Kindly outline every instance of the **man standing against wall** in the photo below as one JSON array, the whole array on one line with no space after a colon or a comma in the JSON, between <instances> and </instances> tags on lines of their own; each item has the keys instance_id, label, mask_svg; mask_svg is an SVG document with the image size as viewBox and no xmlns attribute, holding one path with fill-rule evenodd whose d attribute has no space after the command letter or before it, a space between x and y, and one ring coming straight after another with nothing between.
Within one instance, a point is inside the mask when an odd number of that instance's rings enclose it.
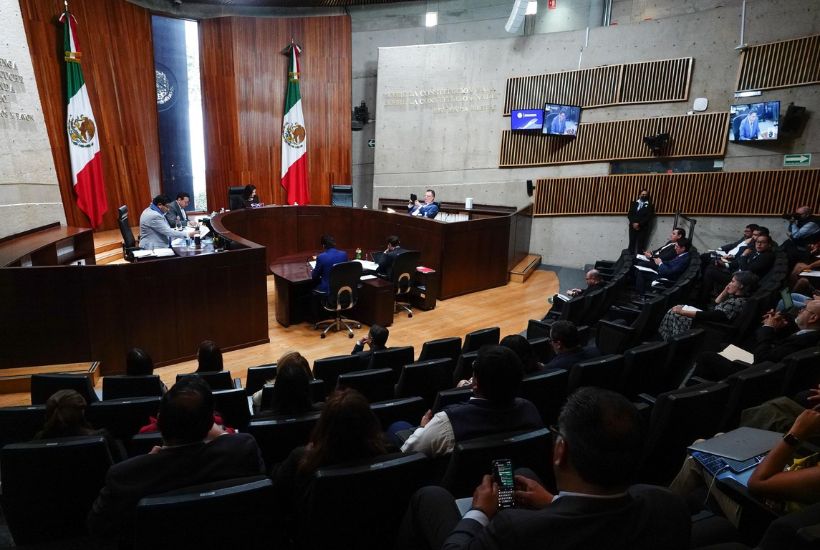
<instances>
[{"instance_id":1,"label":"man standing against wall","mask_svg":"<svg viewBox=\"0 0 820 550\"><path fill-rule=\"evenodd\" d=\"M646 250L646 245L649 229L654 216L654 206L650 201L649 191L643 188L640 192L639 199L631 203L628 213L629 227L629 251L636 254L641 253Z\"/></svg>"}]
</instances>

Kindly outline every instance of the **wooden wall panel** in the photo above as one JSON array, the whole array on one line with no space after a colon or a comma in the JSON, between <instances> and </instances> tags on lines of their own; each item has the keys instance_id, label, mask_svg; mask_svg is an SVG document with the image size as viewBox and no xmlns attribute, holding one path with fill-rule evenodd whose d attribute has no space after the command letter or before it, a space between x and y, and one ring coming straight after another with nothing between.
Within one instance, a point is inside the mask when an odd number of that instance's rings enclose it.
<instances>
[{"instance_id":1,"label":"wooden wall panel","mask_svg":"<svg viewBox=\"0 0 820 550\"><path fill-rule=\"evenodd\" d=\"M289 58L280 52L293 40L302 47L300 88L308 137L308 176L312 204L330 204L330 184L349 185L351 166L351 30L349 16L334 17L288 18L243 18L233 17L205 20L200 23L202 88L205 132L207 192L211 211L228 206L227 187L254 183L262 203L285 204L286 191L281 186L281 132Z\"/></svg>"},{"instance_id":2,"label":"wooden wall panel","mask_svg":"<svg viewBox=\"0 0 820 550\"><path fill-rule=\"evenodd\" d=\"M512 110L523 109L541 109L547 102L591 108L623 104L686 101L688 96L693 59L689 57L674 59L614 65L594 68L509 78L507 82L504 115L509 115Z\"/></svg>"},{"instance_id":3,"label":"wooden wall panel","mask_svg":"<svg viewBox=\"0 0 820 550\"><path fill-rule=\"evenodd\" d=\"M602 214L623 214L642 188L650 190L657 214L673 214L677 209L688 215L746 215L777 216L805 204L817 212L820 207L820 169L786 169L780 170L673 174L644 174L541 179L537 180L534 204L535 216Z\"/></svg>"},{"instance_id":4,"label":"wooden wall panel","mask_svg":"<svg viewBox=\"0 0 820 550\"><path fill-rule=\"evenodd\" d=\"M161 182L151 19L149 11L126 1L94 0L72 0L70 8L78 22L80 44L82 51L82 69L98 127L108 207L100 230L116 229L117 208L125 203L131 212L138 214L149 204L152 196L159 193ZM19 0L46 126L48 133L68 226L90 227L88 219L77 206L73 189L65 125L66 115L66 93L63 26L58 20L65 7L62 0Z\"/></svg>"},{"instance_id":5,"label":"wooden wall panel","mask_svg":"<svg viewBox=\"0 0 820 550\"><path fill-rule=\"evenodd\" d=\"M801 38L749 47L742 52L736 91L771 89L820 83L820 34Z\"/></svg>"},{"instance_id":6,"label":"wooden wall panel","mask_svg":"<svg viewBox=\"0 0 820 550\"><path fill-rule=\"evenodd\" d=\"M706 114L648 118L579 124L577 138L507 130L502 133L499 167L519 167L662 157L686 157L719 156L724 154L729 124L729 112L719 112ZM643 137L668 132L671 138L664 150L656 156L643 142Z\"/></svg>"}]
</instances>

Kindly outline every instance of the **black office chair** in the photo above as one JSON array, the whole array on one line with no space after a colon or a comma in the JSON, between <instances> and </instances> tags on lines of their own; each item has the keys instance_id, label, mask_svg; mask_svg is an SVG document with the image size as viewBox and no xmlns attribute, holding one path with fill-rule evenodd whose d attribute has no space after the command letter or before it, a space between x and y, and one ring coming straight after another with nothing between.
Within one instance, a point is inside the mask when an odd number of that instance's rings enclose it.
<instances>
[{"instance_id":1,"label":"black office chair","mask_svg":"<svg viewBox=\"0 0 820 550\"><path fill-rule=\"evenodd\" d=\"M324 339L329 330L339 331L343 327L348 330L348 338L353 338L354 334L348 323L355 324L357 328L361 328L361 322L343 317L342 312L353 308L358 300L358 289L362 272L362 263L353 261L337 263L331 267L329 278L329 290L327 295L322 294L320 300L323 308L327 311L335 313L335 318L319 322L313 326L315 330L326 324L327 326L320 337Z\"/></svg>"},{"instance_id":2,"label":"black office chair","mask_svg":"<svg viewBox=\"0 0 820 550\"><path fill-rule=\"evenodd\" d=\"M413 346L404 346L391 348L374 352L371 356L370 362L367 368L369 370L375 370L387 368L393 370L393 384L398 382L403 366L414 362L414 350Z\"/></svg>"},{"instance_id":3,"label":"black office chair","mask_svg":"<svg viewBox=\"0 0 820 550\"><path fill-rule=\"evenodd\" d=\"M160 432L156 431L142 434L138 434L133 436L128 447L128 451L129 457L133 457L148 454L156 446L162 446L162 438Z\"/></svg>"},{"instance_id":4,"label":"black office chair","mask_svg":"<svg viewBox=\"0 0 820 550\"><path fill-rule=\"evenodd\" d=\"M431 409L434 415L441 412L446 406L468 402L473 395L472 388L463 387L461 388L457 388L439 391L436 396L434 403Z\"/></svg>"},{"instance_id":5,"label":"black office chair","mask_svg":"<svg viewBox=\"0 0 820 550\"><path fill-rule=\"evenodd\" d=\"M0 451L0 482L2 486L3 512L10 532L17 546L86 535L85 519L105 483L105 477L109 467L113 464L105 439L99 436L55 439L8 445Z\"/></svg>"},{"instance_id":6,"label":"black office chair","mask_svg":"<svg viewBox=\"0 0 820 550\"><path fill-rule=\"evenodd\" d=\"M415 279L416 269L420 264L420 252L416 251L406 250L396 256L392 269L391 281L394 285L396 289L394 313L402 309L408 313L408 317L412 317L412 312L408 300Z\"/></svg>"},{"instance_id":7,"label":"black office chair","mask_svg":"<svg viewBox=\"0 0 820 550\"><path fill-rule=\"evenodd\" d=\"M29 406L5 407L0 408L0 448L8 444L26 442L32 440L35 435L44 428L45 418L45 405L27 405Z\"/></svg>"},{"instance_id":8,"label":"black office chair","mask_svg":"<svg viewBox=\"0 0 820 550\"><path fill-rule=\"evenodd\" d=\"M140 249L134 235L128 220L128 207L124 205L118 208L118 217L117 221L123 240L122 246L124 259L129 262L133 262L134 260L133 252Z\"/></svg>"},{"instance_id":9,"label":"black office chair","mask_svg":"<svg viewBox=\"0 0 820 550\"><path fill-rule=\"evenodd\" d=\"M324 550L340 546L339 541L344 541L343 547L361 550L379 550L393 547L409 502L413 494L427 483L430 477L431 462L421 453L397 454L375 457L338 466L320 468L314 475L314 480L308 507L306 525L313 526L305 534L306 540L299 541L309 550Z\"/></svg>"},{"instance_id":10,"label":"black office chair","mask_svg":"<svg viewBox=\"0 0 820 550\"><path fill-rule=\"evenodd\" d=\"M379 421L382 430L385 430L394 423L398 421L405 421L414 425L418 424L420 420L429 408L421 397L412 397L393 399L381 402L377 402L370 405L371 409Z\"/></svg>"},{"instance_id":11,"label":"black office chair","mask_svg":"<svg viewBox=\"0 0 820 550\"><path fill-rule=\"evenodd\" d=\"M214 405L214 410L221 415L225 425L242 432L246 431L251 418L251 412L248 397L243 388L234 388L227 390L213 391Z\"/></svg>"},{"instance_id":12,"label":"black office chair","mask_svg":"<svg viewBox=\"0 0 820 550\"><path fill-rule=\"evenodd\" d=\"M89 423L96 429L105 429L116 439L121 440L126 446L140 429L150 423L150 417L157 417L161 397L143 397L101 401L90 405L87 410L86 415Z\"/></svg>"},{"instance_id":13,"label":"black office chair","mask_svg":"<svg viewBox=\"0 0 820 550\"><path fill-rule=\"evenodd\" d=\"M423 361L444 358L448 358L452 360L455 365L461 352L462 341L460 337L453 337L424 342L418 361Z\"/></svg>"},{"instance_id":14,"label":"black office chair","mask_svg":"<svg viewBox=\"0 0 820 550\"><path fill-rule=\"evenodd\" d=\"M258 445L265 463L269 467L285 460L294 448L306 445L309 441L311 433L319 418L321 413L309 413L304 415L267 418L263 420L252 420L248 426L248 433L253 435Z\"/></svg>"},{"instance_id":15,"label":"black office chair","mask_svg":"<svg viewBox=\"0 0 820 550\"><path fill-rule=\"evenodd\" d=\"M246 392L248 396L251 396L258 391L262 389L269 380L273 380L276 376L276 363L264 365L248 368L246 380Z\"/></svg>"},{"instance_id":16,"label":"black office chair","mask_svg":"<svg viewBox=\"0 0 820 550\"><path fill-rule=\"evenodd\" d=\"M315 360L313 366L314 378L324 380L327 387L331 388L335 388L337 381L339 375L366 369L366 366L357 355L345 355L331 357Z\"/></svg>"},{"instance_id":17,"label":"black office chair","mask_svg":"<svg viewBox=\"0 0 820 550\"><path fill-rule=\"evenodd\" d=\"M477 351L474 352L464 353L459 356L453 376L452 381L452 386L456 386L461 380L469 380L473 374L473 364L477 356Z\"/></svg>"},{"instance_id":18,"label":"black office chair","mask_svg":"<svg viewBox=\"0 0 820 550\"><path fill-rule=\"evenodd\" d=\"M535 373L525 376L516 395L533 403L539 411L544 425L549 425L557 422L560 411L567 399L567 389L569 378L569 372L563 369L554 369Z\"/></svg>"},{"instance_id":19,"label":"black office chair","mask_svg":"<svg viewBox=\"0 0 820 550\"><path fill-rule=\"evenodd\" d=\"M120 376L105 376L103 379L103 400L107 400L140 397L161 397L163 393L163 388L161 380L158 375L146 375L132 376L122 375Z\"/></svg>"},{"instance_id":20,"label":"black office chair","mask_svg":"<svg viewBox=\"0 0 820 550\"><path fill-rule=\"evenodd\" d=\"M241 209L243 207L242 203L245 186L232 186L228 188L228 203L231 210Z\"/></svg>"},{"instance_id":21,"label":"black office chair","mask_svg":"<svg viewBox=\"0 0 820 550\"><path fill-rule=\"evenodd\" d=\"M425 361L421 361L404 366L399 381L395 387L395 397L400 398L417 396L422 397L428 407L433 407L438 392L451 388L451 381L455 364L450 358L444 358Z\"/></svg>"},{"instance_id":22,"label":"black office chair","mask_svg":"<svg viewBox=\"0 0 820 550\"><path fill-rule=\"evenodd\" d=\"M260 548L270 545L271 537L269 523L276 513L274 491L272 481L264 476L257 476L198 485L159 495L146 497L140 500L136 508L134 550L161 550L181 548ZM214 521L217 516L220 524L231 528L214 528Z\"/></svg>"},{"instance_id":23,"label":"black office chair","mask_svg":"<svg viewBox=\"0 0 820 550\"><path fill-rule=\"evenodd\" d=\"M468 333L465 337L463 346L461 352L462 354L477 351L484 345L498 345L500 338L500 327L492 327Z\"/></svg>"},{"instance_id":24,"label":"black office chair","mask_svg":"<svg viewBox=\"0 0 820 550\"><path fill-rule=\"evenodd\" d=\"M624 359L623 355L612 354L573 365L570 372L567 389L568 395L581 387L590 386L617 391L621 382L624 365Z\"/></svg>"},{"instance_id":25,"label":"black office chair","mask_svg":"<svg viewBox=\"0 0 820 550\"><path fill-rule=\"evenodd\" d=\"M198 376L206 382L212 391L216 391L233 389L238 387L241 388L241 380L238 378L232 379L230 371L217 371L219 372L186 373L178 374L175 381L179 382L184 376Z\"/></svg>"},{"instance_id":26,"label":"black office chair","mask_svg":"<svg viewBox=\"0 0 820 550\"><path fill-rule=\"evenodd\" d=\"M45 404L49 397L58 391L63 390L73 390L80 394L85 400L88 405L99 400L94 388L90 377L83 374L35 374L31 376L31 403L34 405Z\"/></svg>"},{"instance_id":27,"label":"black office chair","mask_svg":"<svg viewBox=\"0 0 820 550\"><path fill-rule=\"evenodd\" d=\"M390 369L379 369L377 370L371 370L361 371L340 375L337 380L337 388L349 387L358 391L371 403L388 400L394 397L393 371Z\"/></svg>"}]
</instances>

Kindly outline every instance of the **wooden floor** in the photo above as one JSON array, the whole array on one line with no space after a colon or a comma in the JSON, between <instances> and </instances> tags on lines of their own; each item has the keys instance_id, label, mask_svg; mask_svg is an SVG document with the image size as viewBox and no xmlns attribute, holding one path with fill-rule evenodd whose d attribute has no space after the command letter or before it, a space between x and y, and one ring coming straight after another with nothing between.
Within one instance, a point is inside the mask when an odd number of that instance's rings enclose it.
<instances>
[{"instance_id":1,"label":"wooden floor","mask_svg":"<svg viewBox=\"0 0 820 550\"><path fill-rule=\"evenodd\" d=\"M542 317L549 308L546 298L558 292L558 279L553 271L538 270L524 283L510 283L505 286L437 302L437 308L428 312L415 310L412 319L401 313L395 315L387 346L414 345L417 357L425 341L454 336L462 337L471 331L494 326L500 327L502 337L524 331L529 319ZM324 339L306 323L285 328L275 321L273 276L268 276L269 327L270 343L227 353L224 357L225 368L236 378L245 379L248 367L275 362L282 353L291 349L299 350L312 366L314 360L330 356L350 354L355 340L367 334L368 326L355 331L354 339L349 339L346 335L331 333ZM196 361L188 361L155 370L169 387L173 384L178 373L193 372L196 368ZM0 406L29 405L29 394L0 394ZM96 389L102 389L101 378Z\"/></svg>"}]
</instances>

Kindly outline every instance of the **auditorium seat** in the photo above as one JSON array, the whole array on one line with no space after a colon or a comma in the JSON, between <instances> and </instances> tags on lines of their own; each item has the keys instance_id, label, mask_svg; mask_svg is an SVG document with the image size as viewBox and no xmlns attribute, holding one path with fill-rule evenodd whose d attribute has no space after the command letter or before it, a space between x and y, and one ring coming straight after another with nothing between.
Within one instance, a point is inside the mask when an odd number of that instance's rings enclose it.
<instances>
[{"instance_id":1,"label":"auditorium seat","mask_svg":"<svg viewBox=\"0 0 820 550\"><path fill-rule=\"evenodd\" d=\"M567 393L571 394L580 387L590 386L617 391L621 383L624 366L624 355L613 354L600 357L573 365L570 370L567 388Z\"/></svg>"},{"instance_id":2,"label":"auditorium seat","mask_svg":"<svg viewBox=\"0 0 820 550\"><path fill-rule=\"evenodd\" d=\"M640 393L649 393L657 396L659 386L659 368L666 362L670 346L668 342L663 341L642 344L624 352L624 368L619 392L634 401Z\"/></svg>"},{"instance_id":3,"label":"auditorium seat","mask_svg":"<svg viewBox=\"0 0 820 550\"><path fill-rule=\"evenodd\" d=\"M49 397L58 391L63 390L73 390L80 394L85 400L88 405L99 400L90 377L83 374L35 374L31 376L31 404L36 405L45 404Z\"/></svg>"},{"instance_id":4,"label":"auditorium seat","mask_svg":"<svg viewBox=\"0 0 820 550\"><path fill-rule=\"evenodd\" d=\"M585 312L586 296L577 296L563 303L560 312L551 308L542 320L544 323L551 324L556 321L566 321L571 322L576 325L580 324ZM560 298L555 299L560 301Z\"/></svg>"},{"instance_id":5,"label":"auditorium seat","mask_svg":"<svg viewBox=\"0 0 820 550\"><path fill-rule=\"evenodd\" d=\"M251 411L248 398L244 390L240 387L226 390L213 391L214 405L214 409L223 419L224 425L245 433L251 418Z\"/></svg>"},{"instance_id":6,"label":"auditorium seat","mask_svg":"<svg viewBox=\"0 0 820 550\"><path fill-rule=\"evenodd\" d=\"M492 327L468 333L465 337L463 346L461 352L462 354L477 351L484 345L498 345L500 338L500 327Z\"/></svg>"},{"instance_id":7,"label":"auditorium seat","mask_svg":"<svg viewBox=\"0 0 820 550\"><path fill-rule=\"evenodd\" d=\"M241 380L238 378L232 379L230 371L218 371L220 372L185 373L177 375L176 380L178 383L184 376L198 376L208 383L209 386L212 391L227 390L237 388L241 388Z\"/></svg>"},{"instance_id":8,"label":"auditorium seat","mask_svg":"<svg viewBox=\"0 0 820 550\"><path fill-rule=\"evenodd\" d=\"M7 445L0 452L0 482L2 486L3 511L7 525L16 545L32 544L86 535L85 519L105 482L105 477L112 461L105 439L99 436L87 436Z\"/></svg>"},{"instance_id":9,"label":"auditorium seat","mask_svg":"<svg viewBox=\"0 0 820 550\"><path fill-rule=\"evenodd\" d=\"M45 418L45 405L27 405L29 406L5 407L0 408L0 448L8 444L26 442L32 440L37 433L44 428Z\"/></svg>"},{"instance_id":10,"label":"auditorium seat","mask_svg":"<svg viewBox=\"0 0 820 550\"><path fill-rule=\"evenodd\" d=\"M419 424L421 419L429 408L421 397L412 397L393 399L370 404L371 409L379 421L382 430L385 430L394 423L400 421L405 421L415 426Z\"/></svg>"},{"instance_id":11,"label":"auditorium seat","mask_svg":"<svg viewBox=\"0 0 820 550\"><path fill-rule=\"evenodd\" d=\"M393 371L390 369L372 370L362 371L339 375L337 382L337 388L348 387L358 391L364 395L370 403L388 400L394 397L394 392Z\"/></svg>"},{"instance_id":12,"label":"auditorium seat","mask_svg":"<svg viewBox=\"0 0 820 550\"><path fill-rule=\"evenodd\" d=\"M569 372L563 369L550 369L525 376L516 395L534 404L539 411L544 425L548 425L557 422L560 411L567 399L567 390L569 379Z\"/></svg>"},{"instance_id":13,"label":"auditorium seat","mask_svg":"<svg viewBox=\"0 0 820 550\"><path fill-rule=\"evenodd\" d=\"M324 402L329 392L336 388L333 386L329 386L321 379L317 378L310 381L309 386L311 397L314 403Z\"/></svg>"},{"instance_id":14,"label":"auditorium seat","mask_svg":"<svg viewBox=\"0 0 820 550\"><path fill-rule=\"evenodd\" d=\"M141 499L136 507L135 520L134 550L161 550L183 548L261 548L271 546L271 519L275 514L273 485L271 480L263 476L257 476L198 485Z\"/></svg>"},{"instance_id":15,"label":"auditorium seat","mask_svg":"<svg viewBox=\"0 0 820 550\"><path fill-rule=\"evenodd\" d=\"M511 459L515 468L523 467L530 468L544 481L548 490L554 493L555 485L552 473L552 436L548 429L544 428L535 431L498 434L462 442L456 444L440 484L456 498L470 497L481 483L484 475L492 474L492 461L501 458Z\"/></svg>"},{"instance_id":16,"label":"auditorium seat","mask_svg":"<svg viewBox=\"0 0 820 550\"><path fill-rule=\"evenodd\" d=\"M455 365L451 359L445 358L412 363L403 367L399 381L395 387L395 394L397 398L417 396L422 397L428 408L432 407L439 391L450 388Z\"/></svg>"},{"instance_id":17,"label":"auditorium seat","mask_svg":"<svg viewBox=\"0 0 820 550\"><path fill-rule=\"evenodd\" d=\"M418 361L424 361L443 358L448 358L452 360L455 365L461 352L462 341L460 337L453 337L424 342Z\"/></svg>"},{"instance_id":18,"label":"auditorium seat","mask_svg":"<svg viewBox=\"0 0 820 550\"><path fill-rule=\"evenodd\" d=\"M608 292L607 286L584 295L584 301L583 314L576 324L586 325L590 326L595 324L603 315L605 311L603 308L606 301L606 296Z\"/></svg>"},{"instance_id":19,"label":"auditorium seat","mask_svg":"<svg viewBox=\"0 0 820 550\"><path fill-rule=\"evenodd\" d=\"M608 260L602 260L596 261L594 268L603 274L611 274L620 270L623 266L627 259L631 259L634 255L629 249L623 249L619 257L615 260L610 261Z\"/></svg>"},{"instance_id":20,"label":"auditorium seat","mask_svg":"<svg viewBox=\"0 0 820 550\"><path fill-rule=\"evenodd\" d=\"M269 381L275 378L277 370L276 363L258 366L248 368L247 373L245 387L247 396L251 396L255 393L263 388Z\"/></svg>"},{"instance_id":21,"label":"auditorium seat","mask_svg":"<svg viewBox=\"0 0 820 550\"><path fill-rule=\"evenodd\" d=\"M736 316L734 320L728 323L695 321L692 327L706 330L701 351L715 351L721 349L723 344L733 344L742 347L753 338L755 330L759 327L761 317L769 308L769 300L771 293L765 290L761 290L748 298L740 314Z\"/></svg>"},{"instance_id":22,"label":"auditorium seat","mask_svg":"<svg viewBox=\"0 0 820 550\"><path fill-rule=\"evenodd\" d=\"M158 375L151 375L129 376L123 375L121 376L105 376L103 379L103 400L121 399L128 398L162 396L163 392L163 388L161 380Z\"/></svg>"},{"instance_id":23,"label":"auditorium seat","mask_svg":"<svg viewBox=\"0 0 820 550\"><path fill-rule=\"evenodd\" d=\"M785 358L783 362L787 367L785 378L779 394L789 397L793 396L800 392L805 391L811 388L816 388L820 382L820 347L814 347L794 353Z\"/></svg>"},{"instance_id":24,"label":"auditorium seat","mask_svg":"<svg viewBox=\"0 0 820 550\"><path fill-rule=\"evenodd\" d=\"M533 340L543 338L550 338L551 324L541 320L531 319L528 322L526 333L526 338L529 340Z\"/></svg>"},{"instance_id":25,"label":"auditorium seat","mask_svg":"<svg viewBox=\"0 0 820 550\"><path fill-rule=\"evenodd\" d=\"M317 379L309 381L309 388L311 399L314 403L317 403L325 401L327 387L323 380ZM272 406L275 385L270 384L263 386L260 404L256 412L262 412L269 411Z\"/></svg>"},{"instance_id":26,"label":"auditorium seat","mask_svg":"<svg viewBox=\"0 0 820 550\"><path fill-rule=\"evenodd\" d=\"M550 358L553 352L552 348L551 341L548 337L542 337L528 340L534 355L537 362L546 363Z\"/></svg>"},{"instance_id":27,"label":"auditorium seat","mask_svg":"<svg viewBox=\"0 0 820 550\"><path fill-rule=\"evenodd\" d=\"M320 468L314 475L313 487L309 499L306 525L312 527L301 534L300 547L309 550L327 550L331 548L349 548L359 550L380 550L393 547L409 502L413 494L429 482L431 461L421 453L397 454L366 459L339 466Z\"/></svg>"},{"instance_id":28,"label":"auditorium seat","mask_svg":"<svg viewBox=\"0 0 820 550\"><path fill-rule=\"evenodd\" d=\"M143 398L131 398L103 401L91 404L86 411L86 418L95 429L105 429L116 439L120 440L126 447L142 427L150 424L150 417L157 417L161 397L145 397Z\"/></svg>"},{"instance_id":29,"label":"auditorium seat","mask_svg":"<svg viewBox=\"0 0 820 550\"><path fill-rule=\"evenodd\" d=\"M737 373L730 375L724 382L730 386L731 393L724 410L719 429L725 433L739 427L742 411L746 409L760 405L769 400L779 396L787 370L786 366L782 363L764 362Z\"/></svg>"},{"instance_id":30,"label":"auditorium seat","mask_svg":"<svg viewBox=\"0 0 820 550\"><path fill-rule=\"evenodd\" d=\"M614 308L609 311L607 319L602 319L597 323L596 346L603 354L619 354L638 344L656 331L665 312L666 296L658 296L645 301L641 310L634 310L626 308Z\"/></svg>"},{"instance_id":31,"label":"auditorium seat","mask_svg":"<svg viewBox=\"0 0 820 550\"><path fill-rule=\"evenodd\" d=\"M655 394L676 389L680 387L695 364L697 357L701 352L705 333L704 329L691 329L671 337L669 351L666 362L659 368L658 387Z\"/></svg>"},{"instance_id":32,"label":"auditorium seat","mask_svg":"<svg viewBox=\"0 0 820 550\"><path fill-rule=\"evenodd\" d=\"M452 382L452 387L456 386L459 381L472 378L473 370L472 364L477 356L477 352L471 352L469 353L464 353L459 356L453 375Z\"/></svg>"},{"instance_id":33,"label":"auditorium seat","mask_svg":"<svg viewBox=\"0 0 820 550\"><path fill-rule=\"evenodd\" d=\"M441 411L447 406L455 404L468 402L473 396L472 388L468 387L463 387L439 391L437 394L431 409L430 409L434 415Z\"/></svg>"},{"instance_id":34,"label":"auditorium seat","mask_svg":"<svg viewBox=\"0 0 820 550\"><path fill-rule=\"evenodd\" d=\"M161 435L158 431L134 435L128 448L129 457L132 457L147 454L156 446L162 446L162 440Z\"/></svg>"},{"instance_id":35,"label":"auditorium seat","mask_svg":"<svg viewBox=\"0 0 820 550\"><path fill-rule=\"evenodd\" d=\"M388 368L393 371L393 384L397 383L403 366L414 362L414 346L405 346L403 347L395 347L373 352L367 369L372 370L376 370Z\"/></svg>"},{"instance_id":36,"label":"auditorium seat","mask_svg":"<svg viewBox=\"0 0 820 550\"><path fill-rule=\"evenodd\" d=\"M304 415L275 417L251 421L247 430L256 440L267 468L284 461L293 449L305 445L309 442L311 433L319 418L321 413L309 413Z\"/></svg>"},{"instance_id":37,"label":"auditorium seat","mask_svg":"<svg viewBox=\"0 0 820 550\"><path fill-rule=\"evenodd\" d=\"M327 388L335 388L337 381L339 375L357 371L363 370L368 366L358 356L352 355L343 355L319 359L314 361L313 366L313 374L316 379L324 380Z\"/></svg>"}]
</instances>

